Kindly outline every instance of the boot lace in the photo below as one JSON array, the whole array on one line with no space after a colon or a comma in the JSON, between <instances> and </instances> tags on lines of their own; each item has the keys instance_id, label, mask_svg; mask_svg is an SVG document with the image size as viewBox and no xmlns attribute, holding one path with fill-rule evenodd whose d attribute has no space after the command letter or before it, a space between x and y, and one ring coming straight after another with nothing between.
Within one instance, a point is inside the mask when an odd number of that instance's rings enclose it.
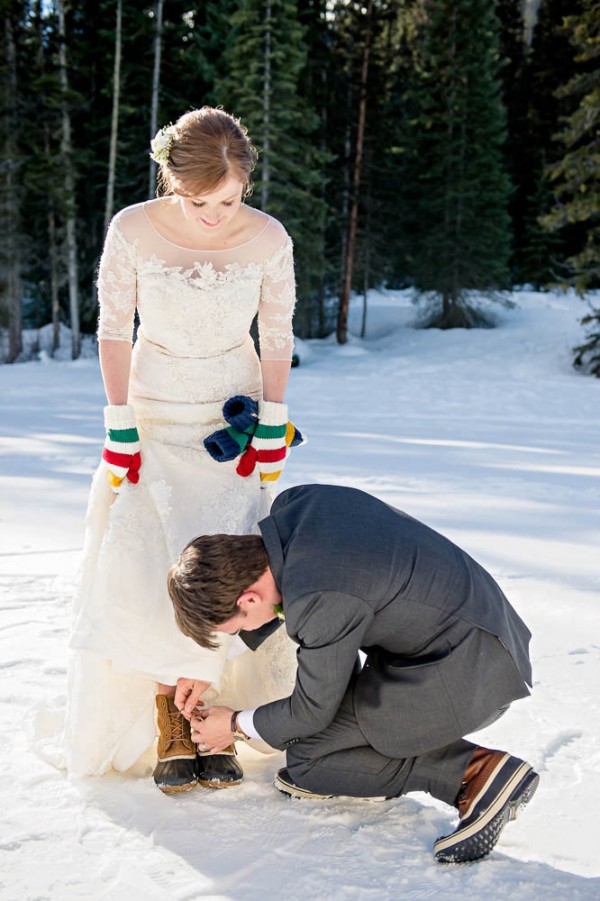
<instances>
[{"instance_id":1,"label":"boot lace","mask_svg":"<svg viewBox=\"0 0 600 901\"><path fill-rule=\"evenodd\" d=\"M183 742L188 745L191 744L191 740L188 721L177 711L172 713L168 712L166 717L168 730L165 736L166 742L170 745L177 742Z\"/></svg>"}]
</instances>

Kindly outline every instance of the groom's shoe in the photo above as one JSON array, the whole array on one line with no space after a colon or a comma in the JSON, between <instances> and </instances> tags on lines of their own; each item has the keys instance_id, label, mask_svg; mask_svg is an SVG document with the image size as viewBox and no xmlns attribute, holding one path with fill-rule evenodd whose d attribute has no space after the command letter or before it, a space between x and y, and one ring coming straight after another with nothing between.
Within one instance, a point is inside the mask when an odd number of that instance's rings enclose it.
<instances>
[{"instance_id":1,"label":"groom's shoe","mask_svg":"<svg viewBox=\"0 0 600 901\"><path fill-rule=\"evenodd\" d=\"M279 770L274 779L273 784L279 791L290 796L298 798L308 798L318 800L325 800L335 798L341 798L355 800L381 801L390 800L384 796L369 797L365 796L347 796L331 794L320 794L297 786L292 780L287 769L283 768Z\"/></svg>"},{"instance_id":2,"label":"groom's shoe","mask_svg":"<svg viewBox=\"0 0 600 901\"><path fill-rule=\"evenodd\" d=\"M273 784L279 791L290 796L298 798L308 798L324 800L335 797L334 795L326 794L319 794L298 786L292 781L287 769L283 768L279 770L274 779Z\"/></svg>"},{"instance_id":3,"label":"groom's shoe","mask_svg":"<svg viewBox=\"0 0 600 901\"><path fill-rule=\"evenodd\" d=\"M464 780L456 802L459 812L459 826L451 835L439 838L434 845L435 859L442 863L460 863L482 859L492 851L504 827L532 798L539 784L539 776L529 764L504 752L477 747L465 772Z\"/></svg>"},{"instance_id":4,"label":"groom's shoe","mask_svg":"<svg viewBox=\"0 0 600 901\"><path fill-rule=\"evenodd\" d=\"M198 782L201 786L212 788L224 788L233 787L240 784L243 779L243 771L236 758L235 745L232 745L219 754L203 754L197 750L196 761L196 770Z\"/></svg>"},{"instance_id":5,"label":"groom's shoe","mask_svg":"<svg viewBox=\"0 0 600 901\"><path fill-rule=\"evenodd\" d=\"M196 771L196 748L191 739L190 725L175 706L173 698L165 695L156 695L157 723L159 732L158 745L158 761L153 776L156 784L164 793L172 793L190 790L196 787L198 783Z\"/></svg>"}]
</instances>

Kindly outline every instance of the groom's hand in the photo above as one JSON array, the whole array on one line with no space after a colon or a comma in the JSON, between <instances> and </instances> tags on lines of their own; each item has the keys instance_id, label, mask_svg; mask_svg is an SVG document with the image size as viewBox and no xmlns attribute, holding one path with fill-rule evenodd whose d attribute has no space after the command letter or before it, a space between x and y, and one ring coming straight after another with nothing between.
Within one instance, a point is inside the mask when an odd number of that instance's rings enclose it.
<instances>
[{"instance_id":1,"label":"groom's hand","mask_svg":"<svg viewBox=\"0 0 600 901\"><path fill-rule=\"evenodd\" d=\"M234 712L232 708L215 706L203 711L199 711L190 718L192 740L198 744L201 751L209 751L213 753L219 753L231 745L233 741L233 735L231 729L231 719Z\"/></svg>"}]
</instances>

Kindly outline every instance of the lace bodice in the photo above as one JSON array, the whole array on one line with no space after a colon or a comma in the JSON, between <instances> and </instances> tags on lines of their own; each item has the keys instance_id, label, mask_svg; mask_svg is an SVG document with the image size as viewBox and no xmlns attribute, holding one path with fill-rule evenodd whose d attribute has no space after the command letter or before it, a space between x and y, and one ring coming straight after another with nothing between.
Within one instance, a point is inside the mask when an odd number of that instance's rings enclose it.
<instances>
[{"instance_id":1,"label":"lace bodice","mask_svg":"<svg viewBox=\"0 0 600 901\"><path fill-rule=\"evenodd\" d=\"M158 232L148 216L145 203L125 208L114 217L108 231L98 274L98 291L100 307L98 338L131 342L136 306L140 321L139 335L159 348L162 353L176 357L216 357L242 344L247 338L251 323L257 312L262 360L290 360L293 348L292 319L295 297L292 242L279 222L269 216L257 235L240 246L217 251L188 249L170 242Z\"/></svg>"}]
</instances>

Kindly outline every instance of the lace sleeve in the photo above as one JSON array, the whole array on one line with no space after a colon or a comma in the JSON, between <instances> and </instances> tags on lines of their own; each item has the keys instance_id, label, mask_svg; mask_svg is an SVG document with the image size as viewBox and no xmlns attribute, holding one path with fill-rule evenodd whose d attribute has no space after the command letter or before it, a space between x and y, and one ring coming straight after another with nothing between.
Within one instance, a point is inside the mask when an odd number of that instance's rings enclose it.
<instances>
[{"instance_id":1,"label":"lace sleeve","mask_svg":"<svg viewBox=\"0 0 600 901\"><path fill-rule=\"evenodd\" d=\"M136 305L136 261L135 244L128 241L121 231L117 216L111 223L108 230L100 263L97 282L99 306L99 318L97 336L99 340L132 341L134 317Z\"/></svg>"},{"instance_id":2,"label":"lace sleeve","mask_svg":"<svg viewBox=\"0 0 600 901\"><path fill-rule=\"evenodd\" d=\"M291 361L294 343L292 327L292 319L295 302L295 284L292 241L286 234L284 243L267 259L264 268L261 296L258 311L258 322L261 358L265 360Z\"/></svg>"}]
</instances>

